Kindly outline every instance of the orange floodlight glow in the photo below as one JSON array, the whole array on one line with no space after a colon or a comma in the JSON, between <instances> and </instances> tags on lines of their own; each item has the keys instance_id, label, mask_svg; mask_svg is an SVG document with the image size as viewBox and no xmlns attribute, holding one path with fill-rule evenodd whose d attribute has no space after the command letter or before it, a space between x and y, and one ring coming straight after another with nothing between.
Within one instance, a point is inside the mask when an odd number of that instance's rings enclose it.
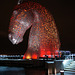
<instances>
[{"instance_id":1,"label":"orange floodlight glow","mask_svg":"<svg viewBox=\"0 0 75 75\"><path fill-rule=\"evenodd\" d=\"M31 59L31 56L29 55L27 55L26 59Z\"/></svg>"},{"instance_id":2,"label":"orange floodlight glow","mask_svg":"<svg viewBox=\"0 0 75 75\"><path fill-rule=\"evenodd\" d=\"M46 55L50 55L51 54L50 51L45 52L48 54Z\"/></svg>"},{"instance_id":3,"label":"orange floodlight glow","mask_svg":"<svg viewBox=\"0 0 75 75\"><path fill-rule=\"evenodd\" d=\"M33 54L32 57L32 59L37 59L37 55L35 54Z\"/></svg>"},{"instance_id":4,"label":"orange floodlight glow","mask_svg":"<svg viewBox=\"0 0 75 75\"><path fill-rule=\"evenodd\" d=\"M51 57L51 53L48 49L46 53L47 54L50 59Z\"/></svg>"},{"instance_id":5,"label":"orange floodlight glow","mask_svg":"<svg viewBox=\"0 0 75 75\"><path fill-rule=\"evenodd\" d=\"M25 59L25 55L24 54L23 59Z\"/></svg>"},{"instance_id":6,"label":"orange floodlight glow","mask_svg":"<svg viewBox=\"0 0 75 75\"><path fill-rule=\"evenodd\" d=\"M51 55L48 55L48 58L51 58Z\"/></svg>"},{"instance_id":7,"label":"orange floodlight glow","mask_svg":"<svg viewBox=\"0 0 75 75\"><path fill-rule=\"evenodd\" d=\"M40 52L40 57L46 57L44 56L45 54L45 49L41 49Z\"/></svg>"}]
</instances>

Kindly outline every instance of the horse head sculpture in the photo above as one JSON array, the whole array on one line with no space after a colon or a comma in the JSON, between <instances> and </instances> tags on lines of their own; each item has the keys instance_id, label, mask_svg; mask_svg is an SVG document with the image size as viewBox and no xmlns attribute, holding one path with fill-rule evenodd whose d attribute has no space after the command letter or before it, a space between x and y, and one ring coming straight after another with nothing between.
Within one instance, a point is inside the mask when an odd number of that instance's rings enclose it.
<instances>
[{"instance_id":1,"label":"horse head sculpture","mask_svg":"<svg viewBox=\"0 0 75 75\"><path fill-rule=\"evenodd\" d=\"M58 33L55 22L50 12L45 9L45 7L44 7L38 3L32 2L27 2L20 4L15 7L12 15L10 20L9 31L9 39L13 44L17 44L23 41L23 37L27 29L29 29L31 27L30 33L29 36L28 44L28 48L23 58L26 59L38 59L40 57L45 57L45 55L48 55L48 57L51 57L51 53L53 56L56 50L59 50L60 46L60 43Z\"/></svg>"}]
</instances>

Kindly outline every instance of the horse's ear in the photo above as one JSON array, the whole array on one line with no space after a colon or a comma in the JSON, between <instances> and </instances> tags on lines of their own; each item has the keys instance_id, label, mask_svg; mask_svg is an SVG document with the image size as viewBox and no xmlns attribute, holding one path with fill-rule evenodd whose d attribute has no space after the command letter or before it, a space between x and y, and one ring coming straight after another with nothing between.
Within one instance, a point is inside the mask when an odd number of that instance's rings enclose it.
<instances>
[{"instance_id":1,"label":"horse's ear","mask_svg":"<svg viewBox=\"0 0 75 75\"><path fill-rule=\"evenodd\" d=\"M18 0L18 4L17 2L18 5L22 3L24 1L22 0Z\"/></svg>"}]
</instances>

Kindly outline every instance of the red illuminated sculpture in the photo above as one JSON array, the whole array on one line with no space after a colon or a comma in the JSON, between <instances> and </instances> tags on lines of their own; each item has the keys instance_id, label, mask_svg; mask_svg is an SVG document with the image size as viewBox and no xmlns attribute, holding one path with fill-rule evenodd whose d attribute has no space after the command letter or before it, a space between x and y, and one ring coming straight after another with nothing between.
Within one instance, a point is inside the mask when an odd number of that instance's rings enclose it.
<instances>
[{"instance_id":1,"label":"red illuminated sculpture","mask_svg":"<svg viewBox=\"0 0 75 75\"><path fill-rule=\"evenodd\" d=\"M49 12L49 11L46 10L45 7L44 7L37 3L33 2L27 2L20 4L15 7L12 15L10 20L9 31L9 39L13 44L17 44L23 41L23 37L27 29L29 29L31 26L30 35L29 33L28 47L26 52L23 57L23 59L38 59L40 57L45 57L45 55L49 55L48 56L50 59L51 55L55 55L55 53L58 49L59 51L60 43L58 33L55 23L55 22L52 16Z\"/></svg>"}]
</instances>

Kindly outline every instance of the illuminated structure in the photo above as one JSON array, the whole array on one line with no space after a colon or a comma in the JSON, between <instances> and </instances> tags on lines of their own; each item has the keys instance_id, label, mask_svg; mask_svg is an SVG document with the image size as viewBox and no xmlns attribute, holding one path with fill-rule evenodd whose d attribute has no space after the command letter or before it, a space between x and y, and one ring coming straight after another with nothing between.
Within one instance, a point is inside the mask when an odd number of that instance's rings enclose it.
<instances>
[{"instance_id":1,"label":"illuminated structure","mask_svg":"<svg viewBox=\"0 0 75 75\"><path fill-rule=\"evenodd\" d=\"M23 41L23 37L27 29L29 29L31 27L29 38L28 43L28 48L23 58L23 59L27 58L25 59L38 59L40 57L45 57L45 55L48 55L48 57L51 57L51 55L55 55L55 53L58 49L59 51L60 43L58 35L58 32L56 27L55 22L52 16L45 8L46 7L44 7L37 3L33 2L26 2L24 3L23 3L19 5L17 5L14 9L13 13L10 20L9 31L9 39L13 44L17 44Z\"/></svg>"}]
</instances>

